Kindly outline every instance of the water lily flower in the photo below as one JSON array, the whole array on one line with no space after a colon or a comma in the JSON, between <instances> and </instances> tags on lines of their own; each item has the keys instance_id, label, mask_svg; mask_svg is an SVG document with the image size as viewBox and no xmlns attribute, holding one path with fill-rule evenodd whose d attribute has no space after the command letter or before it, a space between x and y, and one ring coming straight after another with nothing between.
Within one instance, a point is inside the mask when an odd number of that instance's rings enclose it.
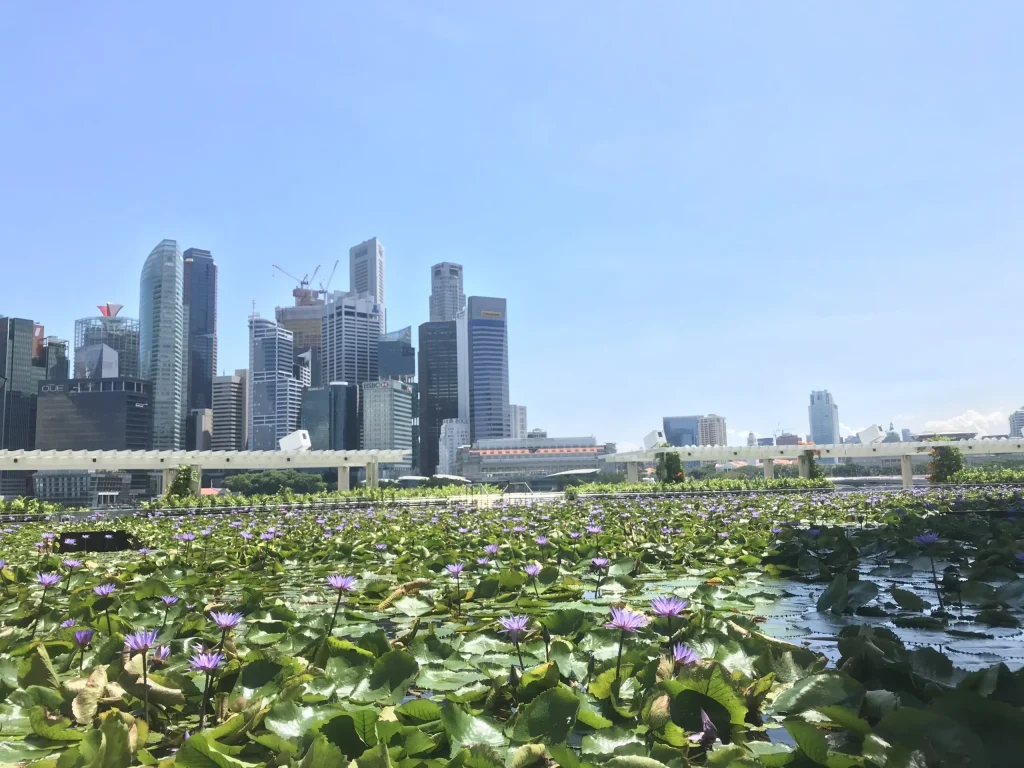
<instances>
[{"instance_id":1,"label":"water lily flower","mask_svg":"<svg viewBox=\"0 0 1024 768\"><path fill-rule=\"evenodd\" d=\"M682 666L691 664L696 662L699 658L695 651L682 643L676 643L673 647L673 659L676 664Z\"/></svg>"},{"instance_id":2,"label":"water lily flower","mask_svg":"<svg viewBox=\"0 0 1024 768\"><path fill-rule=\"evenodd\" d=\"M110 596L116 589L116 585L112 583L107 583L93 587L93 590L95 594L101 597Z\"/></svg>"},{"instance_id":3,"label":"water lily flower","mask_svg":"<svg viewBox=\"0 0 1024 768\"><path fill-rule=\"evenodd\" d=\"M327 577L328 585L333 589L339 592L349 592L354 591L356 580L355 576L346 576L334 574Z\"/></svg>"},{"instance_id":4,"label":"water lily flower","mask_svg":"<svg viewBox=\"0 0 1024 768\"><path fill-rule=\"evenodd\" d=\"M211 611L209 616L219 628L225 631L236 627L242 621L243 615L239 613L223 612Z\"/></svg>"},{"instance_id":5,"label":"water lily flower","mask_svg":"<svg viewBox=\"0 0 1024 768\"><path fill-rule=\"evenodd\" d=\"M674 595L669 597L660 597L654 598L651 602L651 608L653 613L658 616L665 617L676 617L681 615L689 605L688 601L679 598Z\"/></svg>"},{"instance_id":6,"label":"water lily flower","mask_svg":"<svg viewBox=\"0 0 1024 768\"><path fill-rule=\"evenodd\" d=\"M935 544L939 538L939 534L932 532L927 532L925 533L914 537L914 542L921 547L926 547Z\"/></svg>"},{"instance_id":7,"label":"water lily flower","mask_svg":"<svg viewBox=\"0 0 1024 768\"><path fill-rule=\"evenodd\" d=\"M189 660L190 667L195 671L209 674L216 670L224 658L224 654L219 652L203 652L192 656Z\"/></svg>"},{"instance_id":8,"label":"water lily flower","mask_svg":"<svg viewBox=\"0 0 1024 768\"><path fill-rule=\"evenodd\" d=\"M605 623L604 627L608 629L617 629L623 632L628 632L633 633L646 626L649 622L648 617L641 613L637 613L625 608L617 608L613 607L611 610L611 620Z\"/></svg>"},{"instance_id":9,"label":"water lily flower","mask_svg":"<svg viewBox=\"0 0 1024 768\"><path fill-rule=\"evenodd\" d=\"M81 647L85 647L89 645L94 635L94 629L84 629L75 631L74 635L76 643Z\"/></svg>"},{"instance_id":10,"label":"water lily flower","mask_svg":"<svg viewBox=\"0 0 1024 768\"><path fill-rule=\"evenodd\" d=\"M533 578L537 577L541 573L542 567L538 564L529 564L525 566L525 572L528 577Z\"/></svg>"},{"instance_id":11,"label":"water lily flower","mask_svg":"<svg viewBox=\"0 0 1024 768\"><path fill-rule=\"evenodd\" d=\"M176 596L165 595L160 598L165 605L165 606L169 607L175 604L179 601L179 598Z\"/></svg>"},{"instance_id":12,"label":"water lily flower","mask_svg":"<svg viewBox=\"0 0 1024 768\"><path fill-rule=\"evenodd\" d=\"M61 629L67 629L72 627L76 625L76 620L73 618L69 618L64 621L59 625Z\"/></svg>"},{"instance_id":13,"label":"water lily flower","mask_svg":"<svg viewBox=\"0 0 1024 768\"><path fill-rule=\"evenodd\" d=\"M60 583L62 576L55 573L39 573L37 576L37 581L44 589L44 591Z\"/></svg>"},{"instance_id":14,"label":"water lily flower","mask_svg":"<svg viewBox=\"0 0 1024 768\"><path fill-rule=\"evenodd\" d=\"M465 566L462 562L455 563L446 565L445 568L449 575L454 577L458 577L463 571Z\"/></svg>"},{"instance_id":15,"label":"water lily flower","mask_svg":"<svg viewBox=\"0 0 1024 768\"><path fill-rule=\"evenodd\" d=\"M594 557L591 562L591 567L595 570L600 570L608 567L610 562L608 558L604 557Z\"/></svg>"},{"instance_id":16,"label":"water lily flower","mask_svg":"<svg viewBox=\"0 0 1024 768\"><path fill-rule=\"evenodd\" d=\"M156 644L157 634L157 630L143 630L127 635L125 639L125 645L132 650L138 652L146 652Z\"/></svg>"},{"instance_id":17,"label":"water lily flower","mask_svg":"<svg viewBox=\"0 0 1024 768\"><path fill-rule=\"evenodd\" d=\"M499 545L491 543L484 547L484 552L490 555L496 555L499 550Z\"/></svg>"}]
</instances>

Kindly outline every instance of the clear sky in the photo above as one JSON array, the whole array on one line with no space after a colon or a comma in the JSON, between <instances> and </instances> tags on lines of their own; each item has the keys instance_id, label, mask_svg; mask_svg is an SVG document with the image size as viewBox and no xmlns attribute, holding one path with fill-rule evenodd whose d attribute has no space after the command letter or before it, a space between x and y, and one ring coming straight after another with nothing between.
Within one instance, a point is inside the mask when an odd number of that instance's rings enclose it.
<instances>
[{"instance_id":1,"label":"clear sky","mask_svg":"<svg viewBox=\"0 0 1024 768\"><path fill-rule=\"evenodd\" d=\"M946 426L974 422L991 433L1006 432L1005 414L1024 403L1024 182L1024 4L1017 2L622 2L609 0L490 2L105 2L0 4L0 231L3 237L0 313L33 318L61 337L101 302L116 301L137 316L140 268L151 248L164 237L212 251L220 268L219 368L247 365L246 317L290 302L291 281L270 268L274 262L299 275L342 261L332 287L347 288L347 248L374 235L386 245L389 328L427 321L430 265L443 259L465 264L466 293L508 298L512 401L528 405L530 426L634 444L664 416L713 412L727 416L731 442L780 428L806 433L808 391L825 387L834 393L843 425Z\"/></svg>"}]
</instances>

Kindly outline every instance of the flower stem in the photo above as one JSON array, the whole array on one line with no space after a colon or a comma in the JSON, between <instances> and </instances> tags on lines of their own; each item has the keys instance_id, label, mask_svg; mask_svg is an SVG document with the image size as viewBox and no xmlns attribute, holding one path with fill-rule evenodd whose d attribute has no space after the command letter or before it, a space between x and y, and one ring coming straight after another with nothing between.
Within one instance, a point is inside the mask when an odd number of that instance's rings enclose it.
<instances>
[{"instance_id":1,"label":"flower stem","mask_svg":"<svg viewBox=\"0 0 1024 768\"><path fill-rule=\"evenodd\" d=\"M339 590L337 600L334 609L329 627L327 631L327 637L330 637L333 629L342 598L343 593Z\"/></svg>"},{"instance_id":2,"label":"flower stem","mask_svg":"<svg viewBox=\"0 0 1024 768\"><path fill-rule=\"evenodd\" d=\"M109 608L105 608L104 611L108 628L108 635L113 635L112 631L111 622L109 615Z\"/></svg>"},{"instance_id":3,"label":"flower stem","mask_svg":"<svg viewBox=\"0 0 1024 768\"><path fill-rule=\"evenodd\" d=\"M523 672L525 671L523 659L519 642L517 637L515 643L516 649L520 664L521 671Z\"/></svg>"},{"instance_id":4,"label":"flower stem","mask_svg":"<svg viewBox=\"0 0 1024 768\"><path fill-rule=\"evenodd\" d=\"M144 690L144 718L148 724L148 697L149 699L148 674L147 651L143 649L142 656Z\"/></svg>"},{"instance_id":5,"label":"flower stem","mask_svg":"<svg viewBox=\"0 0 1024 768\"><path fill-rule=\"evenodd\" d=\"M621 664L621 660L624 641L625 632L623 629L620 633L620 639L616 663L615 682L616 691L618 689Z\"/></svg>"},{"instance_id":6,"label":"flower stem","mask_svg":"<svg viewBox=\"0 0 1024 768\"><path fill-rule=\"evenodd\" d=\"M199 730L203 730L205 721L206 712L209 700L212 676L212 672L208 672L204 692L203 702L200 713Z\"/></svg>"}]
</instances>

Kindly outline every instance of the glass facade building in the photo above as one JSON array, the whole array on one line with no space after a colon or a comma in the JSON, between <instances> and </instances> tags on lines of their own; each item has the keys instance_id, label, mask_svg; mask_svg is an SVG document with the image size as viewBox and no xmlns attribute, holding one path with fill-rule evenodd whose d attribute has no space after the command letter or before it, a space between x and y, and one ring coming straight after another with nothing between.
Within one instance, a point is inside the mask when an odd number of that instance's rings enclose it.
<instances>
[{"instance_id":1,"label":"glass facade building","mask_svg":"<svg viewBox=\"0 0 1024 768\"><path fill-rule=\"evenodd\" d=\"M45 378L46 366L43 339L43 327L28 319L5 317L0 317L0 361L3 365L0 377L0 448L30 450L35 447L35 428L38 384Z\"/></svg>"},{"instance_id":2,"label":"glass facade building","mask_svg":"<svg viewBox=\"0 0 1024 768\"><path fill-rule=\"evenodd\" d=\"M457 320L459 381L459 417L470 421L471 441L508 438L511 433L509 406L509 385L507 316L505 299L473 296L468 298L466 309Z\"/></svg>"},{"instance_id":3,"label":"glass facade building","mask_svg":"<svg viewBox=\"0 0 1024 768\"><path fill-rule=\"evenodd\" d=\"M387 473L396 476L406 473L411 467L412 433L412 386L394 379L374 382L364 382L361 387L362 433L362 448L368 450L401 450L411 452L400 464L391 466Z\"/></svg>"},{"instance_id":4,"label":"glass facade building","mask_svg":"<svg viewBox=\"0 0 1024 768\"><path fill-rule=\"evenodd\" d=\"M439 445L443 423L447 420L456 419L459 414L458 366L456 321L423 323L419 327L419 355L418 368L419 432L418 461L419 472L424 475L433 475L440 462ZM467 419L467 439L468 443L468 423Z\"/></svg>"},{"instance_id":5,"label":"glass facade building","mask_svg":"<svg viewBox=\"0 0 1024 768\"><path fill-rule=\"evenodd\" d=\"M700 445L699 425L703 415L692 415L694 416L663 417L663 430L666 440L670 445L675 447Z\"/></svg>"},{"instance_id":6,"label":"glass facade building","mask_svg":"<svg viewBox=\"0 0 1024 768\"><path fill-rule=\"evenodd\" d=\"M410 326L397 331L382 335L378 343L378 372L380 378L393 378L408 381L414 378L416 374L416 368L415 349L412 345L412 330Z\"/></svg>"},{"instance_id":7,"label":"glass facade building","mask_svg":"<svg viewBox=\"0 0 1024 768\"><path fill-rule=\"evenodd\" d=\"M326 302L322 319L322 381L343 381L358 385L366 381L376 381L379 376L379 341L384 329L382 312L374 297L347 292L333 292Z\"/></svg>"},{"instance_id":8,"label":"glass facade building","mask_svg":"<svg viewBox=\"0 0 1024 768\"><path fill-rule=\"evenodd\" d=\"M45 380L64 380L70 378L69 350L69 342L51 335L45 339L44 347L45 355Z\"/></svg>"},{"instance_id":9,"label":"glass facade building","mask_svg":"<svg viewBox=\"0 0 1024 768\"><path fill-rule=\"evenodd\" d=\"M298 428L300 418L302 386L294 377L294 354L292 333L279 325L273 320L253 315L250 319L250 412L248 433L250 450L277 450L279 440Z\"/></svg>"},{"instance_id":10,"label":"glass facade building","mask_svg":"<svg viewBox=\"0 0 1024 768\"><path fill-rule=\"evenodd\" d=\"M308 388L302 395L301 418L301 427L309 432L312 450L358 450L360 441L360 427L358 403L359 387L341 382L336 382L324 386Z\"/></svg>"},{"instance_id":11,"label":"glass facade building","mask_svg":"<svg viewBox=\"0 0 1024 768\"><path fill-rule=\"evenodd\" d=\"M140 327L137 319L112 315L75 320L74 359L74 378L91 378L88 359L95 359L95 352L90 353L86 350L106 346L116 352L118 369L114 376L129 378L140 378L139 357Z\"/></svg>"},{"instance_id":12,"label":"glass facade building","mask_svg":"<svg viewBox=\"0 0 1024 768\"><path fill-rule=\"evenodd\" d=\"M184 272L182 255L175 240L163 240L153 250L145 261L140 282L139 354L140 360L140 377L153 383L153 448L159 450L179 450L183 448L186 406L185 314L183 296Z\"/></svg>"},{"instance_id":13,"label":"glass facade building","mask_svg":"<svg viewBox=\"0 0 1024 768\"><path fill-rule=\"evenodd\" d=\"M137 379L116 378L102 379L43 381L38 386L38 402L36 432L36 448L40 450L150 450L153 446L153 430L152 383Z\"/></svg>"},{"instance_id":14,"label":"glass facade building","mask_svg":"<svg viewBox=\"0 0 1024 768\"><path fill-rule=\"evenodd\" d=\"M463 267L459 264L443 262L431 266L431 292L429 300L429 318L431 322L443 322L455 320L458 314L465 307L465 296L463 292Z\"/></svg>"},{"instance_id":15,"label":"glass facade building","mask_svg":"<svg viewBox=\"0 0 1024 768\"><path fill-rule=\"evenodd\" d=\"M190 247L183 255L183 297L187 318L187 411L212 408L212 382L217 366L217 267L209 251Z\"/></svg>"}]
</instances>

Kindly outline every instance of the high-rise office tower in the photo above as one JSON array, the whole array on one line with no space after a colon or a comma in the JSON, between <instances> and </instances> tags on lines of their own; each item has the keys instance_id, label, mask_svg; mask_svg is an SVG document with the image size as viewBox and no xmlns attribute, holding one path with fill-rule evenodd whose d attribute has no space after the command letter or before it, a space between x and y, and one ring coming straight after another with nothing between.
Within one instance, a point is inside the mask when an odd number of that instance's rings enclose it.
<instances>
[{"instance_id":1,"label":"high-rise office tower","mask_svg":"<svg viewBox=\"0 0 1024 768\"><path fill-rule=\"evenodd\" d=\"M749 432L747 436L746 443L748 447L757 447L757 438L753 432Z\"/></svg>"},{"instance_id":2,"label":"high-rise office tower","mask_svg":"<svg viewBox=\"0 0 1024 768\"><path fill-rule=\"evenodd\" d=\"M212 383L213 397L213 416L211 449L218 451L246 451L247 441L247 392L248 370L239 368L234 375L215 376Z\"/></svg>"},{"instance_id":3,"label":"high-rise office tower","mask_svg":"<svg viewBox=\"0 0 1024 768\"><path fill-rule=\"evenodd\" d=\"M836 444L841 443L838 411L838 407L835 403L832 396L827 390L811 392L808 410L810 427L810 441L817 445Z\"/></svg>"},{"instance_id":4,"label":"high-rise office tower","mask_svg":"<svg viewBox=\"0 0 1024 768\"><path fill-rule=\"evenodd\" d=\"M386 331L386 304L384 270L385 266L385 249L377 238L372 238L350 249L350 275L349 292L356 294L365 294L375 298L381 315L381 332Z\"/></svg>"},{"instance_id":5,"label":"high-rise office tower","mask_svg":"<svg viewBox=\"0 0 1024 768\"><path fill-rule=\"evenodd\" d=\"M154 439L153 444L155 450L179 450L183 448L186 407L185 315L183 298L184 282L184 266L181 252L175 240L165 239L156 246L147 258L143 267L140 284L139 352L140 358L140 378L153 382Z\"/></svg>"},{"instance_id":6,"label":"high-rise office tower","mask_svg":"<svg viewBox=\"0 0 1024 768\"><path fill-rule=\"evenodd\" d=\"M415 379L416 371L415 349L412 344L412 338L411 327L407 327L381 336L378 345L378 367L379 377L383 379L391 378L409 382Z\"/></svg>"},{"instance_id":7,"label":"high-rise office tower","mask_svg":"<svg viewBox=\"0 0 1024 768\"><path fill-rule=\"evenodd\" d=\"M34 449L38 386L46 375L46 364L43 343L43 327L28 319L8 317L0 317L0 363L4 364L0 377L0 449L11 450L19 449L30 450Z\"/></svg>"},{"instance_id":8,"label":"high-rise office tower","mask_svg":"<svg viewBox=\"0 0 1024 768\"><path fill-rule=\"evenodd\" d=\"M361 384L362 436L362 449L367 450L396 450L411 451L400 463L389 471L399 477L411 467L412 431L412 388L410 384L396 380L366 381Z\"/></svg>"},{"instance_id":9,"label":"high-rise office tower","mask_svg":"<svg viewBox=\"0 0 1024 768\"><path fill-rule=\"evenodd\" d=\"M379 375L378 355L379 351L379 340L383 330L383 317L373 296L357 295L351 292L334 292L329 297L325 306L322 324L321 368L323 381L343 381L358 385L366 381L376 381Z\"/></svg>"},{"instance_id":10,"label":"high-rise office tower","mask_svg":"<svg viewBox=\"0 0 1024 768\"><path fill-rule=\"evenodd\" d=\"M432 475L439 464L438 448L442 425L445 420L458 418L459 413L458 362L456 321L423 323L419 327L418 390L419 398L419 472L424 475Z\"/></svg>"},{"instance_id":11,"label":"high-rise office tower","mask_svg":"<svg viewBox=\"0 0 1024 768\"><path fill-rule=\"evenodd\" d=\"M527 417L527 407L513 404L509 406L510 416L510 437L516 439L524 439L528 436Z\"/></svg>"},{"instance_id":12,"label":"high-rise office tower","mask_svg":"<svg viewBox=\"0 0 1024 768\"><path fill-rule=\"evenodd\" d=\"M359 388L341 381L318 387L311 387L303 393L301 411L301 427L309 432L312 450L355 450L359 449L360 428L358 404Z\"/></svg>"},{"instance_id":13,"label":"high-rise office tower","mask_svg":"<svg viewBox=\"0 0 1024 768\"><path fill-rule=\"evenodd\" d=\"M41 450L151 450L153 434L152 383L147 381L115 377L104 379L49 380L39 383L36 447Z\"/></svg>"},{"instance_id":14,"label":"high-rise office tower","mask_svg":"<svg viewBox=\"0 0 1024 768\"><path fill-rule=\"evenodd\" d=\"M248 429L250 449L254 451L279 449L278 441L298 428L300 419L302 386L293 376L295 368L292 333L281 327L273 320L254 315L249 318L250 340L250 408Z\"/></svg>"},{"instance_id":15,"label":"high-rise office tower","mask_svg":"<svg viewBox=\"0 0 1024 768\"><path fill-rule=\"evenodd\" d=\"M714 414L709 414L700 418L698 429L699 428L700 445L728 445L726 422L725 418Z\"/></svg>"},{"instance_id":16,"label":"high-rise office tower","mask_svg":"<svg viewBox=\"0 0 1024 768\"><path fill-rule=\"evenodd\" d=\"M701 445L699 426L703 415L690 415L692 416L663 417L663 431L667 442L672 446L676 447Z\"/></svg>"},{"instance_id":17,"label":"high-rise office tower","mask_svg":"<svg viewBox=\"0 0 1024 768\"><path fill-rule=\"evenodd\" d=\"M459 418L468 419L470 424L471 441L510 437L508 346L506 299L473 296L468 298L466 308L457 319L459 380Z\"/></svg>"},{"instance_id":18,"label":"high-rise office tower","mask_svg":"<svg viewBox=\"0 0 1024 768\"><path fill-rule=\"evenodd\" d=\"M443 262L435 265L431 268L431 292L429 302L429 316L431 322L440 322L453 321L465 305L465 296L463 292L463 267L459 264Z\"/></svg>"},{"instance_id":19,"label":"high-rise office tower","mask_svg":"<svg viewBox=\"0 0 1024 768\"><path fill-rule=\"evenodd\" d=\"M1012 412L1009 418L1009 437L1020 437L1024 436L1024 406L1022 408ZM904 430L908 432L910 430Z\"/></svg>"},{"instance_id":20,"label":"high-rise office tower","mask_svg":"<svg viewBox=\"0 0 1024 768\"><path fill-rule=\"evenodd\" d=\"M308 353L310 376L310 386L320 387L324 380L322 376L322 332L325 304L313 290L299 288L292 292L296 297L296 306L275 308L275 317L278 325L292 332L295 353L296 357Z\"/></svg>"},{"instance_id":21,"label":"high-rise office tower","mask_svg":"<svg viewBox=\"0 0 1024 768\"><path fill-rule=\"evenodd\" d=\"M212 408L212 381L217 368L217 267L209 251L190 247L183 254L184 277L183 294L187 320L186 340L187 346L187 405L188 411Z\"/></svg>"},{"instance_id":22,"label":"high-rise office tower","mask_svg":"<svg viewBox=\"0 0 1024 768\"><path fill-rule=\"evenodd\" d=\"M97 306L101 316L80 319L75 321L74 378L97 378L93 366L104 357L100 347L105 346L116 354L117 370L114 377L139 379L140 375L140 325L138 320L118 315L123 305L110 303ZM106 352L107 360L115 360L114 356Z\"/></svg>"},{"instance_id":23,"label":"high-rise office tower","mask_svg":"<svg viewBox=\"0 0 1024 768\"><path fill-rule=\"evenodd\" d=\"M470 445L469 434L469 425L468 421L457 419L446 419L442 422L439 443L439 458L436 470L437 474L453 474L457 464L458 447ZM430 467L430 474L434 473L435 469Z\"/></svg>"},{"instance_id":24,"label":"high-rise office tower","mask_svg":"<svg viewBox=\"0 0 1024 768\"><path fill-rule=\"evenodd\" d=\"M903 428L901 431L901 437L903 442L912 442L912 431L908 428ZM1021 412L1021 425L1024 426L1024 408ZM1011 417L1011 436L1015 436L1012 434L1012 414ZM1016 436L1020 436L1019 431Z\"/></svg>"},{"instance_id":25,"label":"high-rise office tower","mask_svg":"<svg viewBox=\"0 0 1024 768\"><path fill-rule=\"evenodd\" d=\"M66 380L70 378L69 350L69 342L54 336L49 336L44 339L45 379L50 380Z\"/></svg>"}]
</instances>

